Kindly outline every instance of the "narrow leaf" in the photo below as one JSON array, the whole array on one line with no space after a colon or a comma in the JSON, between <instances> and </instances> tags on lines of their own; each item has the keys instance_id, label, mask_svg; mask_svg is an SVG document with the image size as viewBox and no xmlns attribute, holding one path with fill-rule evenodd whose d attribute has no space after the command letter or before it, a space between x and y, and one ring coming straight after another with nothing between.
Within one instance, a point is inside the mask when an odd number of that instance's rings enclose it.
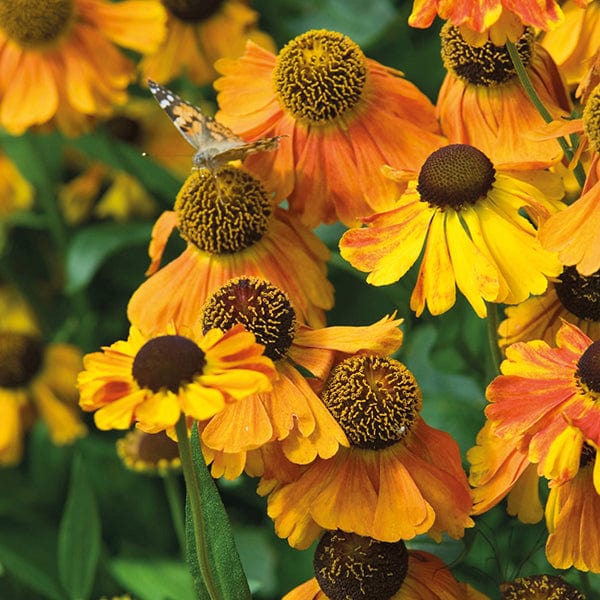
<instances>
[{"instance_id":1,"label":"narrow leaf","mask_svg":"<svg viewBox=\"0 0 600 600\"><path fill-rule=\"evenodd\" d=\"M60 525L58 543L58 566L60 580L72 599L88 598L91 592L100 553L101 537L100 519L94 494L87 477L86 469L80 457L76 454L73 464L70 487Z\"/></svg>"},{"instance_id":2,"label":"narrow leaf","mask_svg":"<svg viewBox=\"0 0 600 600\"><path fill-rule=\"evenodd\" d=\"M195 425L192 429L191 443L194 468L200 492L206 540L209 556L209 562L212 568L214 579L223 600L242 600L251 598L250 590L235 543L229 520L216 485L210 474L201 451L197 428ZM188 556L190 564L198 564L194 552L195 545L191 515L188 508L186 522L186 534L188 541ZM191 571L197 577L199 573Z\"/></svg>"}]
</instances>

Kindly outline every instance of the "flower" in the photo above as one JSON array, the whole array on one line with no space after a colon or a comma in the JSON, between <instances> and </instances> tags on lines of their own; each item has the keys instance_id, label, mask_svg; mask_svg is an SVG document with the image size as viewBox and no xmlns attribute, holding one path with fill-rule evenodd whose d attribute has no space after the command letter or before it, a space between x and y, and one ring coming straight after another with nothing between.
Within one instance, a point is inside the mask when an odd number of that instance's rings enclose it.
<instances>
[{"instance_id":1,"label":"flower","mask_svg":"<svg viewBox=\"0 0 600 600\"><path fill-rule=\"evenodd\" d=\"M472 500L456 442L446 433L428 426L419 415L422 400L420 389L411 372L400 362L380 355L366 354L346 358L334 367L320 394L323 402L341 426L350 442L350 448L341 447L332 458L315 460L305 468L296 480L259 488L259 494L269 490L268 514L274 520L276 533L295 548L306 549L323 529L351 532L386 542L413 539L417 534L427 533L439 542L444 531L455 540L463 536L465 528L474 524L470 517Z\"/></svg>"},{"instance_id":2,"label":"flower","mask_svg":"<svg viewBox=\"0 0 600 600\"><path fill-rule=\"evenodd\" d=\"M595 404L600 387L595 366L600 348L600 342L594 342L573 324L564 321L556 336L556 348L541 340L514 343L506 349L506 360L501 363L501 374L489 384L486 395L490 403L485 410L493 434L525 447L530 462L538 464L538 474L561 483L573 477L577 469L577 464L572 464L567 468L558 468L556 463L561 457L570 456L574 448L573 429L579 430L585 439L595 444L600 443L600 412Z\"/></svg>"},{"instance_id":3,"label":"flower","mask_svg":"<svg viewBox=\"0 0 600 600\"><path fill-rule=\"evenodd\" d=\"M598 208L600 201L600 84L597 84L588 95L582 118L553 127L555 133L564 135L564 132L574 133L584 130L580 142L580 148L588 144L591 151L591 161L580 197L566 208L549 218L540 228L540 240L543 246L552 251L557 252L561 261L568 266L574 265L580 274L588 276L600 269L600 212Z\"/></svg>"},{"instance_id":4,"label":"flower","mask_svg":"<svg viewBox=\"0 0 600 600\"><path fill-rule=\"evenodd\" d=\"M97 218L111 218L118 222L124 222L135 217L141 218L154 216L156 212L156 203L139 181L124 171L113 170L98 161L90 163L84 171L69 181L62 185L58 192L58 199L66 222L70 224L78 224L87 219L92 215Z\"/></svg>"},{"instance_id":5,"label":"flower","mask_svg":"<svg viewBox=\"0 0 600 600\"><path fill-rule=\"evenodd\" d=\"M117 453L126 467L135 471L147 474L157 474L162 475L181 468L178 445L162 431L154 434L146 433L138 429L134 429L116 442Z\"/></svg>"},{"instance_id":6,"label":"flower","mask_svg":"<svg viewBox=\"0 0 600 600\"><path fill-rule=\"evenodd\" d=\"M15 213L30 209L33 203L34 197L34 190L32 185L25 179L12 161L5 154L0 154L0 221L5 220Z\"/></svg>"},{"instance_id":7,"label":"flower","mask_svg":"<svg viewBox=\"0 0 600 600\"><path fill-rule=\"evenodd\" d=\"M81 352L73 345L58 343L44 343L35 324L31 310L16 290L4 284L0 289L0 412L2 418L0 425L0 466L16 465L22 459L24 435L39 417L47 426L51 441L57 445L71 444L86 433L86 428L81 421L77 403L76 377L81 368Z\"/></svg>"},{"instance_id":8,"label":"flower","mask_svg":"<svg viewBox=\"0 0 600 600\"><path fill-rule=\"evenodd\" d=\"M492 508L508 495L507 510L508 514L515 516L523 523L537 523L543 518L543 510L539 493L539 478L535 464L530 462L525 444L518 444L512 439L500 438L492 432L491 424L488 420L477 436L477 444L467 452L467 458L470 464L469 482L473 487L473 515L481 515Z\"/></svg>"},{"instance_id":9,"label":"flower","mask_svg":"<svg viewBox=\"0 0 600 600\"><path fill-rule=\"evenodd\" d=\"M584 437L580 435L580 452L576 455L577 471L575 476L561 485L552 487L546 505L546 522L549 534L546 544L546 555L550 564L556 568L565 569L573 567L581 571L600 572L600 551L598 547L598 524L600 520L600 485L598 481L598 469L597 448L589 444L582 444Z\"/></svg>"},{"instance_id":10,"label":"flower","mask_svg":"<svg viewBox=\"0 0 600 600\"><path fill-rule=\"evenodd\" d=\"M113 104L123 104L127 97L126 89L135 74L133 62L118 50L114 44L141 52L153 51L164 36L164 11L158 0L128 0L116 3L99 0L54 0L43 2L36 0L16 0L0 3L0 59L3 65L0 80L0 123L10 134L19 135L32 126L52 122L68 133L77 133L84 127L89 117L108 114Z\"/></svg>"},{"instance_id":11,"label":"flower","mask_svg":"<svg viewBox=\"0 0 600 600\"><path fill-rule=\"evenodd\" d=\"M313 389L316 381L326 378L332 365L343 357L360 352L394 353L402 343L401 319L386 317L369 326L312 328L299 322L288 296L270 282L254 277L243 276L229 281L208 299L203 309L202 323L205 330L214 327L226 330L240 322L265 346L265 355L272 359L278 374L272 389L247 398L242 405L230 406L207 422L199 424L204 455L208 462L212 462L213 477L236 478L245 469L252 475L271 480L278 477L275 473L297 472L287 463L308 464L318 457L329 458L337 452L340 445L347 446L348 441L342 430ZM277 444L280 449L265 448L266 444Z\"/></svg>"},{"instance_id":12,"label":"flower","mask_svg":"<svg viewBox=\"0 0 600 600\"><path fill-rule=\"evenodd\" d=\"M407 549L403 541L394 543L382 542L370 538L338 531L324 533L315 552L314 564L316 577L299 586L284 596L283 600L326 600L330 598L388 598L392 600L487 600L487 596L479 593L470 586L457 581L443 562L428 552Z\"/></svg>"},{"instance_id":13,"label":"flower","mask_svg":"<svg viewBox=\"0 0 600 600\"><path fill-rule=\"evenodd\" d=\"M556 282L550 282L547 290L543 295L532 297L517 306L505 308L507 318L498 326L499 346L505 347L518 341L543 340L549 344L553 343L556 334L564 319L574 324L592 339L600 339L600 271L586 277L577 272L576 267L565 267Z\"/></svg>"},{"instance_id":14,"label":"flower","mask_svg":"<svg viewBox=\"0 0 600 600\"><path fill-rule=\"evenodd\" d=\"M253 275L265 278L289 294L300 319L314 326L324 325L324 312L333 306L333 288L326 277L326 262L330 254L325 245L307 228L301 225L296 218L280 208L274 209L261 182L242 169L224 166L214 174L205 169L193 171L179 192L174 210L163 213L154 226L149 251L152 262L147 274L154 274L135 291L128 305L129 320L146 333L164 327L172 319L178 324L193 325L199 317L203 305L210 294L234 276ZM156 273L168 238L175 225L188 245L181 255ZM298 279L297 273L302 273L302 281Z\"/></svg>"},{"instance_id":15,"label":"flower","mask_svg":"<svg viewBox=\"0 0 600 600\"><path fill-rule=\"evenodd\" d=\"M431 25L436 15L461 29L461 33L473 45L482 45L488 38L497 46L503 45L507 39L514 41L522 35L524 26L529 25L544 30L552 29L562 22L564 16L558 3L554 0L489 0L485 2L478 0L466 0L458 3L446 0L414 0L413 9L408 22L413 27L426 28Z\"/></svg>"},{"instance_id":16,"label":"flower","mask_svg":"<svg viewBox=\"0 0 600 600\"><path fill-rule=\"evenodd\" d=\"M287 198L292 212L299 215L304 223L311 227L340 220L347 225L354 224L358 218L389 207L398 185L377 175L383 163L393 163L405 168L416 168L429 153L443 143L431 102L411 83L402 78L401 73L365 57L361 49L345 35L325 30L311 30L291 40L276 56L252 43L248 44L244 55L236 60L220 60L215 67L225 76L216 81L220 120L247 140L280 135L287 136L278 153L261 153L248 158L245 166L262 176L268 187L279 190L277 199Z\"/></svg>"},{"instance_id":17,"label":"flower","mask_svg":"<svg viewBox=\"0 0 600 600\"><path fill-rule=\"evenodd\" d=\"M534 600L544 598L550 598L570 600L585 600L584 595L577 591L575 587L563 580L560 576L543 574L517 578L518 579L500 584L501 600Z\"/></svg>"},{"instance_id":18,"label":"flower","mask_svg":"<svg viewBox=\"0 0 600 600\"><path fill-rule=\"evenodd\" d=\"M236 58L243 53L246 41L249 39L269 50L274 50L275 46L270 36L257 28L258 14L248 6L247 2L235 0L212 0L208 2L199 0L162 0L167 13L167 36L155 52L143 59L140 64L140 68L143 80L151 79L164 83L185 73L195 83L200 85L212 82L217 75L213 65L216 60L222 57Z\"/></svg>"},{"instance_id":19,"label":"flower","mask_svg":"<svg viewBox=\"0 0 600 600\"><path fill-rule=\"evenodd\" d=\"M432 314L437 315L449 310L455 303L456 286L462 292L480 317L486 316L486 302L520 303L531 294L540 294L548 287L547 277L557 276L562 268L556 256L543 248L538 241L535 227L521 212L523 208L538 220L556 209L542 192L531 184L497 170L485 154L473 146L462 144L452 144L435 151L427 158L418 175L412 174L407 190L399 199L393 209L362 219L366 227L349 229L340 240L340 255L357 269L368 272L367 282L380 286L398 281L417 260L425 245L417 282L410 300L411 309L419 316L427 305ZM390 177L401 178L407 175L388 169Z\"/></svg>"},{"instance_id":20,"label":"flower","mask_svg":"<svg viewBox=\"0 0 600 600\"><path fill-rule=\"evenodd\" d=\"M561 6L565 18L560 26L550 31L544 32L540 39L541 43L550 53L556 62L567 85L573 90L583 79L599 44L600 18L600 3L595 0L587 0L584 8L581 2L566 0Z\"/></svg>"},{"instance_id":21,"label":"flower","mask_svg":"<svg viewBox=\"0 0 600 600\"><path fill-rule=\"evenodd\" d=\"M471 46L464 40L458 28L447 23L441 29L442 56L447 72L439 91L436 107L442 130L451 143L471 144L486 154L493 162L505 169L526 170L547 168L562 159L562 148L555 139L536 139L533 133L544 126L545 121L527 95L518 77L506 47L495 45L489 41L481 46ZM550 115L556 119L571 112L571 104L559 71L549 53L535 41L533 29L528 27L516 43L516 49L537 94Z\"/></svg>"},{"instance_id":22,"label":"flower","mask_svg":"<svg viewBox=\"0 0 600 600\"><path fill-rule=\"evenodd\" d=\"M271 360L262 355L263 347L256 343L254 336L240 325L225 333L213 328L204 335L198 326L189 329L169 327L163 335L145 336L132 325L127 340L117 342L99 352L89 354L84 357L84 370L79 374L80 405L84 411L95 411L94 420L99 430L128 429L135 421L142 432L155 433L174 428L182 413L194 419L206 419L220 411L229 403L235 402L255 392L269 389L275 374Z\"/></svg>"}]
</instances>

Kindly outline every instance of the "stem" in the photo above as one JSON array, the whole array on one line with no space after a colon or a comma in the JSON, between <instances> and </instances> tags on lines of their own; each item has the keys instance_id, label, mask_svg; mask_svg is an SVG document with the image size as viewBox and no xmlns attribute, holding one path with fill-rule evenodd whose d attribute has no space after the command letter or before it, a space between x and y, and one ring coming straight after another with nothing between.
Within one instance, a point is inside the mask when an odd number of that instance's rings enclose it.
<instances>
[{"instance_id":1,"label":"stem","mask_svg":"<svg viewBox=\"0 0 600 600\"><path fill-rule=\"evenodd\" d=\"M182 415L176 426L176 431L181 461L192 517L194 532L195 550L199 568L209 595L212 600L222 600L214 579L209 559L205 533L205 527L201 496L193 462L191 446L187 430L185 415Z\"/></svg>"},{"instance_id":2,"label":"stem","mask_svg":"<svg viewBox=\"0 0 600 600\"><path fill-rule=\"evenodd\" d=\"M549 123L553 120L552 116L541 101L530 79L525 67L522 62L515 44L507 40L506 47L516 71L518 77L526 93L545 122ZM573 149L564 137L559 137L557 140L561 147L569 163L573 157ZM574 170L574 174L580 187L583 187L585 180L585 173L579 160Z\"/></svg>"},{"instance_id":3,"label":"stem","mask_svg":"<svg viewBox=\"0 0 600 600\"><path fill-rule=\"evenodd\" d=\"M499 322L497 305L493 303L487 303L487 324L488 340L490 351L490 353L496 374L500 374L500 365L503 359L502 353L498 344L498 333L497 333Z\"/></svg>"},{"instance_id":4,"label":"stem","mask_svg":"<svg viewBox=\"0 0 600 600\"><path fill-rule=\"evenodd\" d=\"M180 488L177 475L172 470L168 470L162 477L173 523L181 552L185 553L186 542L185 533L185 519Z\"/></svg>"}]
</instances>

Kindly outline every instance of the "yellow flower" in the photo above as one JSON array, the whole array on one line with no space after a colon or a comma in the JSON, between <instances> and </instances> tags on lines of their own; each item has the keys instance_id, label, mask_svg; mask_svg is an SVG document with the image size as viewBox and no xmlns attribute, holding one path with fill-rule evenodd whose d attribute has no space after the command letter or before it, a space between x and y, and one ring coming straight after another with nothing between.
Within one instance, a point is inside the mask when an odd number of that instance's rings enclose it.
<instances>
[{"instance_id":1,"label":"yellow flower","mask_svg":"<svg viewBox=\"0 0 600 600\"><path fill-rule=\"evenodd\" d=\"M0 3L0 60L3 64L0 79L0 124L12 134L19 135L32 126L52 122L68 133L77 133L84 128L89 117L109 114L113 104L123 104L127 97L126 87L135 78L134 64L114 44L141 52L147 52L156 49L164 34L164 11L158 0L127 0L116 3L99 0L15 0Z\"/></svg>"},{"instance_id":2,"label":"yellow flower","mask_svg":"<svg viewBox=\"0 0 600 600\"><path fill-rule=\"evenodd\" d=\"M137 472L162 475L170 471L178 470L182 467L177 444L163 432L152 434L146 433L138 429L134 429L116 442L117 452L126 467Z\"/></svg>"},{"instance_id":3,"label":"yellow flower","mask_svg":"<svg viewBox=\"0 0 600 600\"><path fill-rule=\"evenodd\" d=\"M255 343L255 338L240 325L226 333L214 328L204 335L198 326L187 330L170 327L164 335L145 336L132 326L127 340L117 342L101 351L84 356L84 370L79 374L80 406L87 411L95 411L95 423L99 429L128 429L135 421L139 428L148 433L153 433L174 428L182 413L194 419L207 419L223 409L229 403L235 402L253 393L269 389L275 374L271 360L262 355L263 347Z\"/></svg>"},{"instance_id":4,"label":"yellow flower","mask_svg":"<svg viewBox=\"0 0 600 600\"><path fill-rule=\"evenodd\" d=\"M14 164L6 155L0 153L0 220L4 220L14 213L28 210L32 206L34 198L34 190L32 185L23 177Z\"/></svg>"},{"instance_id":5,"label":"yellow flower","mask_svg":"<svg viewBox=\"0 0 600 600\"><path fill-rule=\"evenodd\" d=\"M319 327L325 323L325 311L333 306L333 288L326 277L326 262L330 253L318 237L285 210L273 206L261 182L240 168L226 166L213 173L205 169L193 171L179 192L174 211L164 212L155 224L149 249L152 262L147 274L153 275L137 289L129 302L128 313L130 321L145 332L163 328L172 320L177 324L193 325L199 317L203 305L209 295L232 278L243 275L262 277L288 293L301 321ZM176 225L187 246L182 254L166 266L157 271L168 238Z\"/></svg>"},{"instance_id":6,"label":"yellow flower","mask_svg":"<svg viewBox=\"0 0 600 600\"><path fill-rule=\"evenodd\" d=\"M255 154L247 159L246 166L261 177L269 188L277 190L277 200L287 198L291 211L301 217L302 222L312 227L322 222L329 223L339 220L348 225L355 224L358 218L390 206L399 185L379 175L381 164L390 163L406 169L415 169L429 153L443 143L431 101L399 72L365 57L361 49L345 35L327 30L311 30L291 40L277 56L249 42L245 54L237 60L220 60L216 67L224 76L216 81L220 120L246 140L285 135L278 152Z\"/></svg>"},{"instance_id":7,"label":"yellow flower","mask_svg":"<svg viewBox=\"0 0 600 600\"><path fill-rule=\"evenodd\" d=\"M227 407L208 422L199 424L204 455L208 462L212 462L212 475L218 477L236 478L245 469L251 475L272 478L271 470L288 470L287 460L297 464L308 464L317 457L329 458L337 452L340 445L348 446L348 442L344 433L313 389L315 382L326 378L333 363L346 356L361 352L393 353L400 347L403 335L399 327L401 320L388 316L369 326L312 328L297 321L296 314L288 296L275 286L261 278L243 276L230 281L212 295L203 308L203 329L215 327L226 330L240 322L265 346L265 355L273 359L278 375L272 390L251 396L241 403ZM264 448L269 443L279 445L280 449Z\"/></svg>"},{"instance_id":8,"label":"yellow flower","mask_svg":"<svg viewBox=\"0 0 600 600\"><path fill-rule=\"evenodd\" d=\"M569 583L563 580L560 576L543 574L524 577L520 577L512 581L500 583L501 600L513 600L520 599L525 600L548 599L553 598L557 599L580 600L585 600L585 596Z\"/></svg>"},{"instance_id":9,"label":"yellow flower","mask_svg":"<svg viewBox=\"0 0 600 600\"><path fill-rule=\"evenodd\" d=\"M336 531L324 533L317 547L314 559L315 578L304 583L285 595L283 600L326 600L330 598L383 598L394 600L489 600L487 596L480 593L467 584L459 583L441 560L427 552L407 549L403 541L392 543L383 543L368 537Z\"/></svg>"},{"instance_id":10,"label":"yellow flower","mask_svg":"<svg viewBox=\"0 0 600 600\"><path fill-rule=\"evenodd\" d=\"M308 465L295 480L288 482L262 481L258 488L261 494L268 492L268 514L274 520L276 533L295 548L306 549L324 529L345 531L387 542L411 539L424 532L439 541L443 532L456 539L464 536L464 529L475 525L469 517L472 501L456 442L446 433L428 426L419 415L422 399L420 389L411 372L398 361L375 354L363 354L344 359L332 371L320 394L323 402L341 426L350 442L350 448L341 447L331 459L318 458Z\"/></svg>"},{"instance_id":11,"label":"yellow flower","mask_svg":"<svg viewBox=\"0 0 600 600\"><path fill-rule=\"evenodd\" d=\"M356 268L370 273L366 280L374 285L385 285L398 281L418 259L424 249L417 282L411 297L410 306L419 316L427 305L432 314L437 315L449 310L455 304L456 286L462 292L480 317L486 316L486 302L520 303L531 294L541 294L548 286L548 278L558 275L562 268L556 256L543 248L538 241L535 226L520 212L524 209L537 222L555 210L555 203L549 201L541 191L529 183L497 170L485 154L473 146L453 143L436 151L428 157L418 174L404 174L389 170L390 177L410 177L408 189L399 199L394 208L363 220L367 227L348 230L340 240L340 254Z\"/></svg>"},{"instance_id":12,"label":"yellow flower","mask_svg":"<svg viewBox=\"0 0 600 600\"><path fill-rule=\"evenodd\" d=\"M217 75L213 65L217 59L224 57L234 58L242 55L247 39L273 52L275 45L270 36L257 28L258 14L242 0L161 0L168 14L166 38L156 51L142 60L140 66L143 80L150 78L162 84L183 74L187 75L193 82L200 85L212 82Z\"/></svg>"},{"instance_id":13,"label":"yellow flower","mask_svg":"<svg viewBox=\"0 0 600 600\"><path fill-rule=\"evenodd\" d=\"M24 434L39 417L46 425L52 442L57 445L70 444L86 433L77 404L78 395L76 385L76 378L82 364L81 352L72 345L55 343L45 344L40 337L29 307L14 289L3 285L0 289L0 416L0 465L15 465L22 459Z\"/></svg>"}]
</instances>

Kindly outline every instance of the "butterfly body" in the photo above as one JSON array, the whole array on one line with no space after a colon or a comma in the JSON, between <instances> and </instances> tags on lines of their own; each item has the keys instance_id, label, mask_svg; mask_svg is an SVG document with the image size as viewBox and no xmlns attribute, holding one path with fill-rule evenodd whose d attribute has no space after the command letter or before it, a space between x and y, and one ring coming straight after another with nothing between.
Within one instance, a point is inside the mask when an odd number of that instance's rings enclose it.
<instances>
[{"instance_id":1,"label":"butterfly body","mask_svg":"<svg viewBox=\"0 0 600 600\"><path fill-rule=\"evenodd\" d=\"M246 142L227 127L202 112L200 108L182 99L175 93L151 80L148 80L149 89L161 107L165 111L181 134L196 150L192 162L194 168L199 169L206 168L213 172L230 161L235 160L243 160L250 154L261 151L269 151L277 148L280 136L259 139L253 142Z\"/></svg>"}]
</instances>

